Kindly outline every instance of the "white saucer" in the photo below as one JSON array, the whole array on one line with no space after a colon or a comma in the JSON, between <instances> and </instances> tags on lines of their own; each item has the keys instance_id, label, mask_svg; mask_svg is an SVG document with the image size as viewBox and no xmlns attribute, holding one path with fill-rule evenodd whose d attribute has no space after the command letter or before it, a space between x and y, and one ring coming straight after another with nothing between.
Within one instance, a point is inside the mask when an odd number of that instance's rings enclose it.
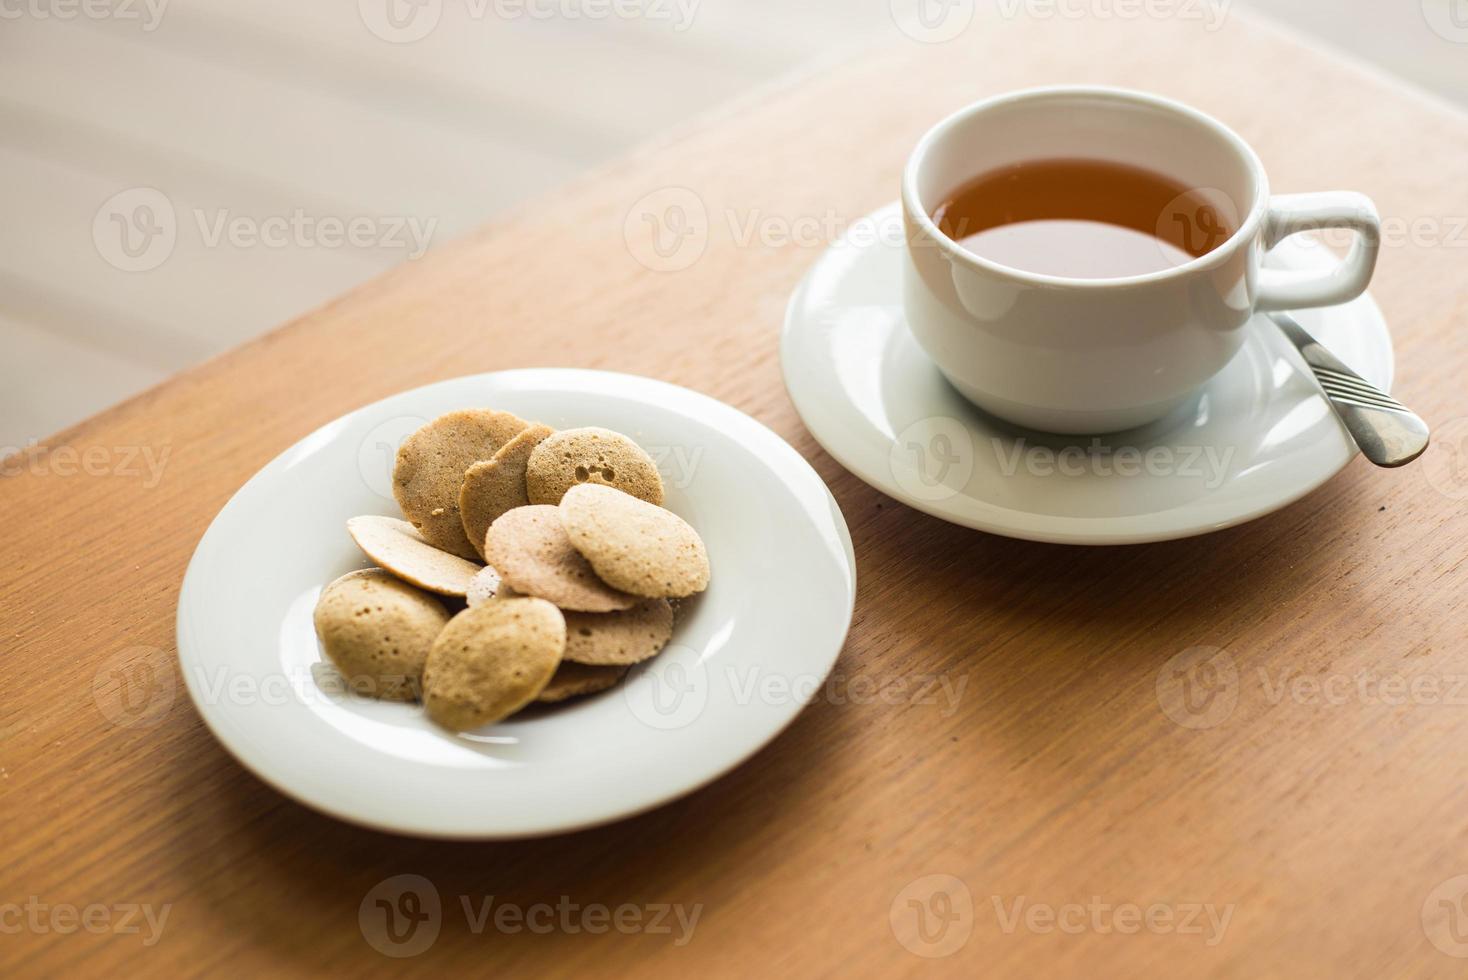
<instances>
[{"instance_id":1,"label":"white saucer","mask_svg":"<svg viewBox=\"0 0 1468 980\"><path fill-rule=\"evenodd\" d=\"M1358 451L1290 345L1265 318L1256 317L1239 354L1184 408L1154 425L1097 439L1028 433L982 413L953 390L909 334L901 304L901 222L896 203L866 217L821 256L790 300L780 350L788 392L807 427L826 451L865 482L897 500L950 522L1010 537L1073 544L1123 544L1173 539L1225 528L1270 513L1306 495L1344 467ZM1341 307L1300 312L1299 321L1365 379L1388 391L1393 377L1393 351L1387 327L1375 302L1367 295ZM1291 238L1271 253L1268 264L1308 270L1338 261L1326 247Z\"/></svg>"},{"instance_id":2,"label":"white saucer","mask_svg":"<svg viewBox=\"0 0 1468 980\"><path fill-rule=\"evenodd\" d=\"M455 379L400 394L338 418L263 467L224 507L200 542L184 579L177 616L181 670L196 707L219 739L243 764L277 789L324 812L370 827L425 836L486 839L536 835L585 827L648 809L707 783L751 756L785 727L825 681L843 644L854 606L855 566L849 534L833 497L805 460L770 430L725 404L689 390L649 379L597 371L519 370ZM314 633L311 613L324 583L367 563L345 532L345 520L360 513L398 513L389 488L395 447L414 429L437 414L469 406L494 406L559 428L595 424L626 433L652 452L664 476L667 506L700 530L711 558L711 586L684 604L670 647L607 692L549 709L537 709L473 733L455 735L429 724L420 706L371 700L337 690Z\"/></svg>"}]
</instances>

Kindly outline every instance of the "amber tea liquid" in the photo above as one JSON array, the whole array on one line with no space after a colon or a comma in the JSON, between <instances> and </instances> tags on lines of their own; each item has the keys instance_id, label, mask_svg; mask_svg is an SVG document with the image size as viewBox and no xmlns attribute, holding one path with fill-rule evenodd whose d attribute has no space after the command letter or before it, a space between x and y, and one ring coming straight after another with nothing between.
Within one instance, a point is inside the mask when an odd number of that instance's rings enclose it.
<instances>
[{"instance_id":1,"label":"amber tea liquid","mask_svg":"<svg viewBox=\"0 0 1468 980\"><path fill-rule=\"evenodd\" d=\"M1166 270L1206 254L1225 242L1235 231L1208 199L1174 179L1144 168L1101 160L1064 158L1022 162L986 173L958 188L935 209L933 219L943 232L973 254L1014 269L1065 278L1096 279L1128 277Z\"/></svg>"}]
</instances>

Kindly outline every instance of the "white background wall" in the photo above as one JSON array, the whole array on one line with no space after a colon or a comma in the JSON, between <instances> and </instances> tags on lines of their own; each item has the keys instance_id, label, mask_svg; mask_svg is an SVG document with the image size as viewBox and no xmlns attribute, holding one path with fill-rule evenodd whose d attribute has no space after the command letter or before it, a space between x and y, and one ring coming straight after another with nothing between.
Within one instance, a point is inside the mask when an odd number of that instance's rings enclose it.
<instances>
[{"instance_id":1,"label":"white background wall","mask_svg":"<svg viewBox=\"0 0 1468 980\"><path fill-rule=\"evenodd\" d=\"M384 0L134 0L111 17L63 19L64 0L13 0L0 9L0 444L0 452L46 436L187 366L268 329L414 254L414 226L430 244L446 242L516 202L547 190L638 142L793 70L895 32L887 0L668 0L668 16L634 20L471 14L485 4L447 0L436 28L412 43L401 43L426 22L383 20ZM1253 0L1253 7L1468 106L1468 0ZM358 221L359 242L338 243L332 227L272 228L265 218ZM284 231L280 244L231 235L232 222L244 233ZM540 11L575 0L523 0Z\"/></svg>"}]
</instances>

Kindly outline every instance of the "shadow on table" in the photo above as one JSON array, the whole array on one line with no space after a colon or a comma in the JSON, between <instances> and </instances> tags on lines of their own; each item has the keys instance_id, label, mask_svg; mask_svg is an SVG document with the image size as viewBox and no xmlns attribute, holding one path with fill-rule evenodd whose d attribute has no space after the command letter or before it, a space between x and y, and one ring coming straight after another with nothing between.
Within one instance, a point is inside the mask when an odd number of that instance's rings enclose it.
<instances>
[{"instance_id":1,"label":"shadow on table","mask_svg":"<svg viewBox=\"0 0 1468 980\"><path fill-rule=\"evenodd\" d=\"M499 931L490 917L499 906L575 905L639 906L648 923L662 904L710 905L710 880L731 871L735 879L757 879L780 866L779 853L760 847L756 839L773 824L775 811L800 811L820 801L823 788L842 768L822 755L836 741L821 734L833 724L833 706L816 702L755 759L700 791L645 814L602 827L540 839L485 843L420 840L359 828L318 813L279 794L242 769L206 732L189 741L198 756L178 769L213 773L211 792L187 789L200 797L168 853L193 856L181 866L208 905L188 912L217 918L215 927L248 931L250 941L302 966L335 966L354 960L387 962L365 934L359 910L368 894L394 875L419 875L431 882L441 904L441 933L421 959L429 962L470 946L483 970L513 960L521 972L541 957L566 969L569 942L591 956L597 941L636 943L649 956L669 949L684 926L669 912L657 932L566 935L560 924L537 932L522 924L512 932ZM704 927L717 911L710 906L699 913Z\"/></svg>"}]
</instances>

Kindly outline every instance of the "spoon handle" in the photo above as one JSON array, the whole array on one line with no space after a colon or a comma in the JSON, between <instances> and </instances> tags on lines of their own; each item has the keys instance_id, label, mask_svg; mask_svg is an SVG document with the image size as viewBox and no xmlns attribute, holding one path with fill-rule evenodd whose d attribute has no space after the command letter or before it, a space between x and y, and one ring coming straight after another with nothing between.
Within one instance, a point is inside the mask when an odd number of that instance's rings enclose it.
<instances>
[{"instance_id":1,"label":"spoon handle","mask_svg":"<svg viewBox=\"0 0 1468 980\"><path fill-rule=\"evenodd\" d=\"M1292 317L1283 313L1269 313L1269 317L1298 349L1336 413L1343 422L1363 454L1374 464L1385 467L1397 467L1416 459L1427 448L1430 430L1423 420L1398 402L1363 379L1328 351Z\"/></svg>"}]
</instances>

